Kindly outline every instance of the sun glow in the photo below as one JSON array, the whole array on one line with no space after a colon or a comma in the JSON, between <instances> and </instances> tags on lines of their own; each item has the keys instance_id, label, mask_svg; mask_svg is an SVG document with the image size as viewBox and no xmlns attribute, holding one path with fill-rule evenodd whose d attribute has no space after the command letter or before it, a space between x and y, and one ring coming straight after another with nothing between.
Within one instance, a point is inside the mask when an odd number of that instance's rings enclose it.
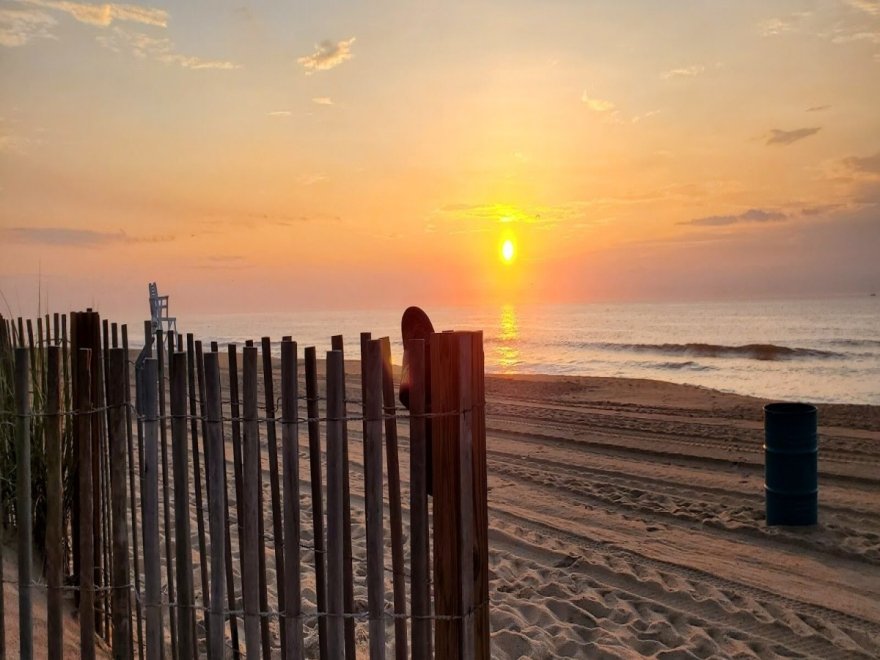
<instances>
[{"instance_id":1,"label":"sun glow","mask_svg":"<svg viewBox=\"0 0 880 660\"><path fill-rule=\"evenodd\" d=\"M503 262L508 264L512 263L516 255L515 245L511 239L505 239L502 244L501 249L501 257Z\"/></svg>"}]
</instances>

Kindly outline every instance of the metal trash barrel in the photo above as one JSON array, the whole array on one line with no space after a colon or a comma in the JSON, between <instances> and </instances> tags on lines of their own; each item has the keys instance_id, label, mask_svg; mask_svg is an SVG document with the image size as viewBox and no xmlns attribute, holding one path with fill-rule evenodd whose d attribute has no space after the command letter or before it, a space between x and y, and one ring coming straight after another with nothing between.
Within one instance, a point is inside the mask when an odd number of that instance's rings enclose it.
<instances>
[{"instance_id":1,"label":"metal trash barrel","mask_svg":"<svg viewBox=\"0 0 880 660\"><path fill-rule=\"evenodd\" d=\"M816 525L818 517L818 453L817 410L815 406L803 403L774 403L764 406L765 438L765 500L767 525Z\"/></svg>"}]
</instances>

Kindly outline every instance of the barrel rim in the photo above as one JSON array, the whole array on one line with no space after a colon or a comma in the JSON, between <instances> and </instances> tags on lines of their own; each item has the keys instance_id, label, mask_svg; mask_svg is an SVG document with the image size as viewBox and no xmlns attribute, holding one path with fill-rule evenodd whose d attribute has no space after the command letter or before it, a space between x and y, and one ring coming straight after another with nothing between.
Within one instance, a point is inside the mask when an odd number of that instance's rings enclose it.
<instances>
[{"instance_id":1,"label":"barrel rim","mask_svg":"<svg viewBox=\"0 0 880 660\"><path fill-rule=\"evenodd\" d=\"M765 414L778 415L796 415L817 414L817 408L815 405L801 402L773 402L765 405L763 409Z\"/></svg>"}]
</instances>

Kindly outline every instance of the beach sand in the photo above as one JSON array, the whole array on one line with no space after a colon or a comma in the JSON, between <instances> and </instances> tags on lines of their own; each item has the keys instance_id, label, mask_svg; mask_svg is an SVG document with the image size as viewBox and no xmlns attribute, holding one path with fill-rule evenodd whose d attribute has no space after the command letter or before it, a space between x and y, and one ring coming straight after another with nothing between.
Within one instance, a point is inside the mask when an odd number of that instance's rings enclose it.
<instances>
[{"instance_id":1,"label":"beach sand","mask_svg":"<svg viewBox=\"0 0 880 660\"><path fill-rule=\"evenodd\" d=\"M851 658L880 656L880 407L820 405L820 524L814 528L768 528L764 525L762 400L664 382L607 378L491 376L486 379L490 540L490 586L493 659L783 657ZM356 608L366 610L361 423L349 423ZM315 611L307 437L305 426L300 428L303 586L306 613ZM399 421L407 567L408 565L408 421ZM360 411L359 374L357 363L347 363L350 413ZM267 536L272 531L267 459L264 455L263 482ZM313 620L306 625L307 656L317 656L317 636ZM390 542L386 507L387 609L391 609ZM273 552L267 549L270 603L275 603ZM199 584L195 518L191 524L196 588ZM359 650L366 657L366 622L358 623ZM7 640L15 626L7 583ZM278 645L278 627L273 624L273 644ZM394 631L386 627L390 651Z\"/></svg>"}]
</instances>

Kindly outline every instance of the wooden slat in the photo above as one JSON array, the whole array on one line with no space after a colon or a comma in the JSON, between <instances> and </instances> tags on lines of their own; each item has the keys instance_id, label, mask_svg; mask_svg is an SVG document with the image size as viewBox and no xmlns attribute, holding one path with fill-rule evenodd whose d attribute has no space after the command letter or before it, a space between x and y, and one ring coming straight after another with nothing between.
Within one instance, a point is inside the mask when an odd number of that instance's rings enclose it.
<instances>
[{"instance_id":1,"label":"wooden slat","mask_svg":"<svg viewBox=\"0 0 880 660\"><path fill-rule=\"evenodd\" d=\"M395 660L406 660L407 656L406 591L405 561L403 539L402 511L396 411L396 396L391 355L391 347L389 337L379 339L381 348L383 404L390 521L394 607L396 618L394 623L395 633Z\"/></svg>"},{"instance_id":2,"label":"wooden slat","mask_svg":"<svg viewBox=\"0 0 880 660\"><path fill-rule=\"evenodd\" d=\"M267 444L269 463L269 472L274 552L278 611L285 611L286 594L285 577L283 515L279 479L278 453L275 414L275 402L272 359L271 352L271 341L269 337L262 337L261 344ZM281 648L286 648L287 627L282 625L280 632Z\"/></svg>"},{"instance_id":3,"label":"wooden slat","mask_svg":"<svg viewBox=\"0 0 880 660\"><path fill-rule=\"evenodd\" d=\"M299 451L298 430L298 383L297 344L286 338L281 345L282 446L283 487L284 495L284 535L286 546L284 557L286 579L283 583L284 595L284 636L282 640L284 657L288 660L299 660L304 657L301 596L300 511Z\"/></svg>"},{"instance_id":4,"label":"wooden slat","mask_svg":"<svg viewBox=\"0 0 880 660\"><path fill-rule=\"evenodd\" d=\"M367 341L363 347L361 361L363 389L362 393L364 424L363 450L366 527L367 590L369 618L369 644L371 660L382 660L385 656L384 598L384 551L382 449L382 365L381 346L378 341Z\"/></svg>"},{"instance_id":5,"label":"wooden slat","mask_svg":"<svg viewBox=\"0 0 880 660\"><path fill-rule=\"evenodd\" d=\"M243 601L244 607L245 637L247 657L253 659L261 657L260 588L258 571L261 541L259 531L259 518L261 514L259 507L260 471L259 425L257 411L257 348L246 345L243 352L243 389L244 411L243 464L243 508L240 513L242 517L243 533L241 552Z\"/></svg>"},{"instance_id":6,"label":"wooden slat","mask_svg":"<svg viewBox=\"0 0 880 660\"><path fill-rule=\"evenodd\" d=\"M47 377L45 435L45 449L47 477L46 566L47 592L47 637L49 658L63 658L63 645L62 592L64 567L63 558L64 541L63 534L63 506L61 420L59 413L61 409L60 371L61 349L57 346L49 346L47 358Z\"/></svg>"},{"instance_id":7,"label":"wooden slat","mask_svg":"<svg viewBox=\"0 0 880 660\"><path fill-rule=\"evenodd\" d=\"M201 454L199 446L199 429L198 422L199 412L196 406L196 387L200 390L200 414L203 439L206 433L204 381L204 366L200 349L197 354L193 333L187 333L186 338L187 351L188 398L190 421L190 437L191 441L193 485L196 518L199 564L200 592L204 609L201 616L205 630L206 637L210 637L210 619L208 612L211 606L208 570L208 563L204 521L205 513L202 488ZM207 463L207 449L205 449L205 460ZM198 360L198 370L195 366Z\"/></svg>"},{"instance_id":8,"label":"wooden slat","mask_svg":"<svg viewBox=\"0 0 880 660\"><path fill-rule=\"evenodd\" d=\"M412 660L430 659L431 639L431 621L426 617L430 616L428 507L426 475L426 437L425 398L425 340L409 340L405 347L408 356L410 380L409 400L410 418L410 510L411 578L412 646Z\"/></svg>"},{"instance_id":9,"label":"wooden slat","mask_svg":"<svg viewBox=\"0 0 880 660\"><path fill-rule=\"evenodd\" d=\"M30 660L33 656L32 568L32 544L31 453L29 358L29 353L33 353L33 349L18 348L15 352L14 379L14 392L16 416L15 423L16 489L16 509L18 565L20 658ZM30 333L30 320L28 327Z\"/></svg>"},{"instance_id":10,"label":"wooden slat","mask_svg":"<svg viewBox=\"0 0 880 660\"><path fill-rule=\"evenodd\" d=\"M108 401L110 420L108 438L110 465L111 513L112 527L112 593L111 598L112 624L112 646L115 659L128 659L132 656L131 640L130 595L130 568L127 519L126 430L126 392L128 385L126 378L126 354L123 348L112 348L109 353L108 374Z\"/></svg>"},{"instance_id":11,"label":"wooden slat","mask_svg":"<svg viewBox=\"0 0 880 660\"><path fill-rule=\"evenodd\" d=\"M193 614L194 601L189 489L189 458L187 424L187 355L183 352L175 351L171 357L171 385L170 390L173 480L174 488L174 523L177 587L178 654L180 658L198 658L196 645Z\"/></svg>"},{"instance_id":12,"label":"wooden slat","mask_svg":"<svg viewBox=\"0 0 880 660\"><path fill-rule=\"evenodd\" d=\"M237 348L233 343L227 346L228 356L228 368L230 403L232 421L231 426L233 450L233 462L238 542L239 549L243 548L243 518L242 511L244 507L243 492L243 475L241 437L240 406L239 399L238 359ZM233 657L237 659L241 654L240 648L236 634L233 645ZM233 593L235 585L233 580L229 585L229 591ZM231 558L227 574L228 578L231 571ZM236 606L230 609L238 609Z\"/></svg>"},{"instance_id":13,"label":"wooden slat","mask_svg":"<svg viewBox=\"0 0 880 660\"><path fill-rule=\"evenodd\" d=\"M489 572L487 482L485 404L483 332L470 332L472 341L472 397L473 415L472 419L474 499L474 597L477 609L475 619L475 656L477 660L491 660L489 605Z\"/></svg>"},{"instance_id":14,"label":"wooden slat","mask_svg":"<svg viewBox=\"0 0 880 660\"><path fill-rule=\"evenodd\" d=\"M319 401L316 350L314 346L305 348L304 353L309 445L309 456L311 491L316 598L317 610L322 613L328 612L326 591L327 587L326 568L322 477L319 411ZM327 639L327 618L321 615L318 620L319 654L321 660L328 660Z\"/></svg>"},{"instance_id":15,"label":"wooden slat","mask_svg":"<svg viewBox=\"0 0 880 660\"><path fill-rule=\"evenodd\" d=\"M346 612L354 612L354 593L353 588L354 580L352 552L351 525L351 507L349 465L348 426L346 421L342 426L343 440L343 510L344 526L343 530L344 578L344 607ZM344 623L345 633L345 660L356 660L355 627L355 622L353 618L347 618ZM344 340L342 335L336 335L331 338L331 348L340 352L342 358L344 375ZM343 416L345 416L346 402L345 380L343 374L342 387L343 409Z\"/></svg>"},{"instance_id":16,"label":"wooden slat","mask_svg":"<svg viewBox=\"0 0 880 660\"><path fill-rule=\"evenodd\" d=\"M144 389L143 403L144 407L144 448L141 467L142 479L142 505L145 587L145 610L146 630L145 647L147 660L158 660L163 657L163 645L164 637L161 598L161 567L159 513L159 430L160 422L158 416L158 361L154 358L146 358L143 363L141 384Z\"/></svg>"},{"instance_id":17,"label":"wooden slat","mask_svg":"<svg viewBox=\"0 0 880 660\"><path fill-rule=\"evenodd\" d=\"M460 512L459 522L461 601L460 608L463 618L461 626L462 630L461 654L462 660L474 660L474 565L473 558L474 540L472 438L472 366L471 362L472 342L470 334L465 332L458 332L454 334L458 342L458 377L459 393L457 410L459 426L458 441L459 473L459 496Z\"/></svg>"},{"instance_id":18,"label":"wooden slat","mask_svg":"<svg viewBox=\"0 0 880 660\"><path fill-rule=\"evenodd\" d=\"M344 555L343 551L344 529L344 495L343 488L344 474L347 467L344 461L344 419L345 413L344 390L344 367L343 356L340 351L332 350L326 354L327 392L327 537L327 601L328 657L332 659L344 658L345 639L343 611L344 605Z\"/></svg>"},{"instance_id":19,"label":"wooden slat","mask_svg":"<svg viewBox=\"0 0 880 660\"><path fill-rule=\"evenodd\" d=\"M205 447L206 451L206 476L209 519L209 530L211 542L210 623L208 627L208 660L223 660L225 655L224 642L224 620L223 609L225 596L226 569L225 553L226 543L226 523L225 464L220 377L218 353L212 352L204 356L203 364L206 401Z\"/></svg>"},{"instance_id":20,"label":"wooden slat","mask_svg":"<svg viewBox=\"0 0 880 660\"><path fill-rule=\"evenodd\" d=\"M78 437L79 522L81 527L79 535L80 553L80 594L79 611L80 633L80 653L82 658L89 660L95 657L94 561L93 509L91 424L94 416L91 412L91 359L92 353L90 349L80 349L76 356L77 387L78 393L76 402Z\"/></svg>"},{"instance_id":21,"label":"wooden slat","mask_svg":"<svg viewBox=\"0 0 880 660\"><path fill-rule=\"evenodd\" d=\"M136 469L135 462L134 440L132 429L129 346L127 325L123 324L121 328L121 341L125 357L125 367L126 437L128 457L129 481L129 489L133 559L135 590L137 594L141 594L140 562L139 557L137 502L135 487L136 481L135 472L140 473L140 458ZM136 619L138 660L143 660L143 622L141 598L134 598L134 604ZM138 419L138 457L142 456L142 423Z\"/></svg>"},{"instance_id":22,"label":"wooden slat","mask_svg":"<svg viewBox=\"0 0 880 660\"><path fill-rule=\"evenodd\" d=\"M168 593L168 600L172 603L176 602L172 544L174 534L171 523L170 506L168 444L166 406L166 352L165 335L161 329L156 332L158 375L159 419L162 480L163 529L165 545L165 571ZM177 634L177 620L173 613L169 612L172 660L185 660L178 655ZM173 341L173 337L167 340Z\"/></svg>"}]
</instances>

